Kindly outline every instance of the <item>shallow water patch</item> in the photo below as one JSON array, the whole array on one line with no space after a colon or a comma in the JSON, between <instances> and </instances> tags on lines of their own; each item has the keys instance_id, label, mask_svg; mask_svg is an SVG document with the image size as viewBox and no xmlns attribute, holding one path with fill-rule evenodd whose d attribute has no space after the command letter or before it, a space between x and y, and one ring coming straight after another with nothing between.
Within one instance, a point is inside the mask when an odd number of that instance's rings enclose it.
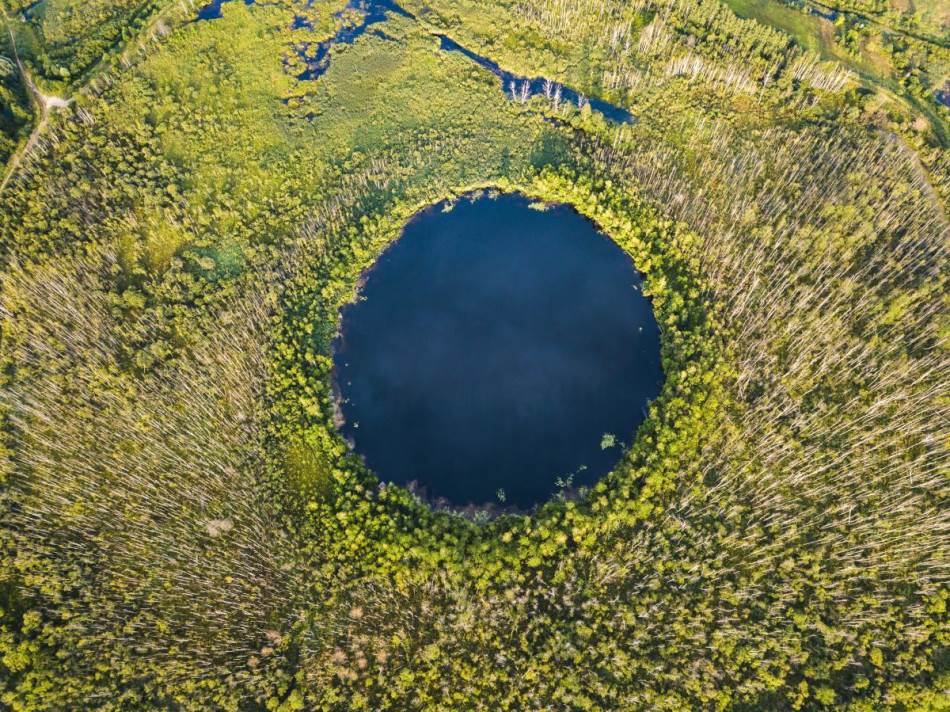
<instances>
[{"instance_id":1,"label":"shallow water patch","mask_svg":"<svg viewBox=\"0 0 950 712\"><path fill-rule=\"evenodd\" d=\"M199 9L197 16L198 21L204 21L222 18L222 5L233 0L213 0ZM243 0L244 4L249 6L253 4L255 0Z\"/></svg>"}]
</instances>

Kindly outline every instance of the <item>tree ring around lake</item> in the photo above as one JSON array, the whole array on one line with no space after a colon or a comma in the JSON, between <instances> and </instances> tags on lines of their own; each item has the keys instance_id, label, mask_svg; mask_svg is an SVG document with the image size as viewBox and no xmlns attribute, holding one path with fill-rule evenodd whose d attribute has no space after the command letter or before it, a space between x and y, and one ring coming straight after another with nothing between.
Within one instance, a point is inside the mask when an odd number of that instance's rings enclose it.
<instances>
[{"instance_id":1,"label":"tree ring around lake","mask_svg":"<svg viewBox=\"0 0 950 712\"><path fill-rule=\"evenodd\" d=\"M575 488L567 477L555 482L554 497L508 501L504 491L488 500L474 496L465 501L441 498L437 488L411 491L382 467L379 479L352 447L359 422L346 412L347 385L339 382L341 374L349 379L344 342L340 340L344 312L358 299L372 268L418 213L445 209L453 205L435 199L412 205L383 206L371 217L341 229L326 243L332 246L311 258L283 294L283 315L274 339L275 368L272 383L272 459L295 506L307 509L346 510L348 501L370 499L389 513L412 511L414 518L447 510L480 518L501 513L522 513L539 503L542 511L555 511L569 500L604 507L605 497L630 497L644 491L638 479L684 422L683 413L705 401L708 387L683 389L685 369L716 373L719 355L717 332L696 265L684 261L678 249L688 237L686 231L661 218L647 206L606 186L550 173L526 186L503 186L512 200L562 206L556 208L591 220L598 232L611 238L610 250L622 249L631 274L643 273L642 294L648 296L653 307L649 322L660 325L659 352L663 363L654 362L656 380L641 404L643 421L621 432L597 432L597 449L616 449L608 464ZM460 200L470 203L482 193L470 193Z\"/></svg>"}]
</instances>

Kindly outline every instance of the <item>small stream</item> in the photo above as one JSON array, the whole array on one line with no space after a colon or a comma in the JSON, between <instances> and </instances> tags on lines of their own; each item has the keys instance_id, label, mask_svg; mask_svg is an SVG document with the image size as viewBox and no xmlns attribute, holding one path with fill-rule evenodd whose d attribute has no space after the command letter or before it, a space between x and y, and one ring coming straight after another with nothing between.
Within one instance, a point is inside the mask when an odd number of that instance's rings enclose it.
<instances>
[{"instance_id":1,"label":"small stream","mask_svg":"<svg viewBox=\"0 0 950 712\"><path fill-rule=\"evenodd\" d=\"M501 80L502 90L506 92L510 100L524 103L532 96L544 95L551 103L556 112L566 103L573 103L580 110L587 104L594 110L604 115L609 120L619 123L633 123L635 119L631 113L623 108L595 98L589 98L575 90L542 77L533 78L517 75L502 69L497 63L464 47L445 35L438 35L441 49L445 51L459 52L479 66L490 71Z\"/></svg>"},{"instance_id":2,"label":"small stream","mask_svg":"<svg viewBox=\"0 0 950 712\"><path fill-rule=\"evenodd\" d=\"M24 8L20 11L23 18L30 20L34 19L34 15L47 0L36 0Z\"/></svg>"},{"instance_id":3,"label":"small stream","mask_svg":"<svg viewBox=\"0 0 950 712\"><path fill-rule=\"evenodd\" d=\"M526 103L532 96L544 96L556 111L567 105L575 105L579 110L589 105L590 109L600 113L608 120L618 123L632 123L637 119L624 108L596 98L589 98L576 90L542 77L526 77L504 70L495 62L461 45L446 35L438 34L439 46L442 51L459 53L480 67L489 71L500 80L501 89L511 101ZM302 81L314 81L324 75L329 68L333 46L341 44L352 44L372 26L386 21L391 13L413 21L416 17L392 0L350 0L345 9L335 15L340 19L348 10L363 13L362 23L342 27L331 39L316 43L305 43L298 48L298 55L308 67L296 77ZM234 0L213 0L200 9L197 16L198 21L213 20L222 17L221 5ZM306 17L297 15L293 22L292 29L313 29ZM252 5L255 0L242 0L247 5Z\"/></svg>"},{"instance_id":4,"label":"small stream","mask_svg":"<svg viewBox=\"0 0 950 712\"><path fill-rule=\"evenodd\" d=\"M807 8L808 13L812 15L832 22L836 21L839 15L838 11L809 5Z\"/></svg>"}]
</instances>

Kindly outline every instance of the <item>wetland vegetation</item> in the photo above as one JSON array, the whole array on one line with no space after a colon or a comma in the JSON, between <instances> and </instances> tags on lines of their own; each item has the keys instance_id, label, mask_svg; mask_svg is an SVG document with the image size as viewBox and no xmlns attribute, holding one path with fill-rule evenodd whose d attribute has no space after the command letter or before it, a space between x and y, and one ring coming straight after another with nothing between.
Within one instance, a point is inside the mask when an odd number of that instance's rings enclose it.
<instances>
[{"instance_id":1,"label":"wetland vegetation","mask_svg":"<svg viewBox=\"0 0 950 712\"><path fill-rule=\"evenodd\" d=\"M319 710L942 710L950 703L950 612L948 201L947 17L940 2L671 0L405 0L398 7L333 0L224 1L199 22L208 3L185 0L1 0L0 123L6 177L0 199L0 706L21 712L56 709ZM477 190L560 207L530 217L598 230L570 249L602 249L623 280L589 280L556 296L585 328L631 329L622 309L646 304L658 330L662 386L653 392L616 387L618 422L592 423L583 439L605 463L581 492L525 493L526 512L434 507L366 455L351 412L341 430L338 396L350 316L413 296L408 286L376 301L373 283L400 254L419 269L438 254L399 236L421 211L434 220L462 220ZM584 265L529 242L517 254L551 278ZM498 288L529 288L490 270L473 257L465 263ZM598 355L582 350L560 378L582 378ZM556 442L528 462L560 471ZM592 307L635 277L641 281L607 310ZM366 349L385 332L371 325ZM598 410L572 404L571 418Z\"/></svg>"}]
</instances>

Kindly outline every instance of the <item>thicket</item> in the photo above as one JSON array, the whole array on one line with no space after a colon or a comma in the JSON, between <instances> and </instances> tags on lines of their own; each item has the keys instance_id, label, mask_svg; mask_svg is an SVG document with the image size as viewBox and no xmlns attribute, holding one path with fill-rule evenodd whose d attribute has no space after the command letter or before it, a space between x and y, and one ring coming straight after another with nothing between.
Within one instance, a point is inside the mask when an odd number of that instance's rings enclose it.
<instances>
[{"instance_id":1,"label":"thicket","mask_svg":"<svg viewBox=\"0 0 950 712\"><path fill-rule=\"evenodd\" d=\"M4 54L0 56L0 162L5 164L15 150L19 142L24 138L25 132L32 120L32 114L28 92L22 81L15 61Z\"/></svg>"},{"instance_id":2,"label":"thicket","mask_svg":"<svg viewBox=\"0 0 950 712\"><path fill-rule=\"evenodd\" d=\"M299 6L232 3L220 19L178 27L57 119L1 196L0 227L0 703L15 710L101 709L939 709L948 703L948 389L948 213L935 176L945 153L926 162L898 138L868 126L854 91L819 89L779 61L787 42L704 3L640 7L625 36L603 2L517 4L548 23L546 39L518 40L491 7L473 31L456 3L431 3L420 23L396 16L335 54L318 82L300 82L286 63L303 38L290 24ZM360 273L420 207L480 189L519 190L539 200L569 202L617 241L641 269L661 330L665 387L615 471L577 499L559 496L530 515L475 520L431 509L397 484L382 483L353 455L335 428L329 350L343 304L354 297ZM541 95L511 102L492 75L439 45L428 32L439 24L515 71L596 85L622 54L649 54L690 17L697 55L723 69L717 47L744 33L753 93L718 73L652 71L628 94L606 92L640 119L625 127ZM341 2L309 6L325 39ZM569 57L600 42L583 67Z\"/></svg>"},{"instance_id":3,"label":"thicket","mask_svg":"<svg viewBox=\"0 0 950 712\"><path fill-rule=\"evenodd\" d=\"M59 86L72 84L103 60L124 42L136 36L153 14L170 3L166 0L89 0L79 3L68 0L44 0L38 3L22 3L17 0L5 0L0 7L16 35L22 56L31 66L38 78Z\"/></svg>"}]
</instances>

